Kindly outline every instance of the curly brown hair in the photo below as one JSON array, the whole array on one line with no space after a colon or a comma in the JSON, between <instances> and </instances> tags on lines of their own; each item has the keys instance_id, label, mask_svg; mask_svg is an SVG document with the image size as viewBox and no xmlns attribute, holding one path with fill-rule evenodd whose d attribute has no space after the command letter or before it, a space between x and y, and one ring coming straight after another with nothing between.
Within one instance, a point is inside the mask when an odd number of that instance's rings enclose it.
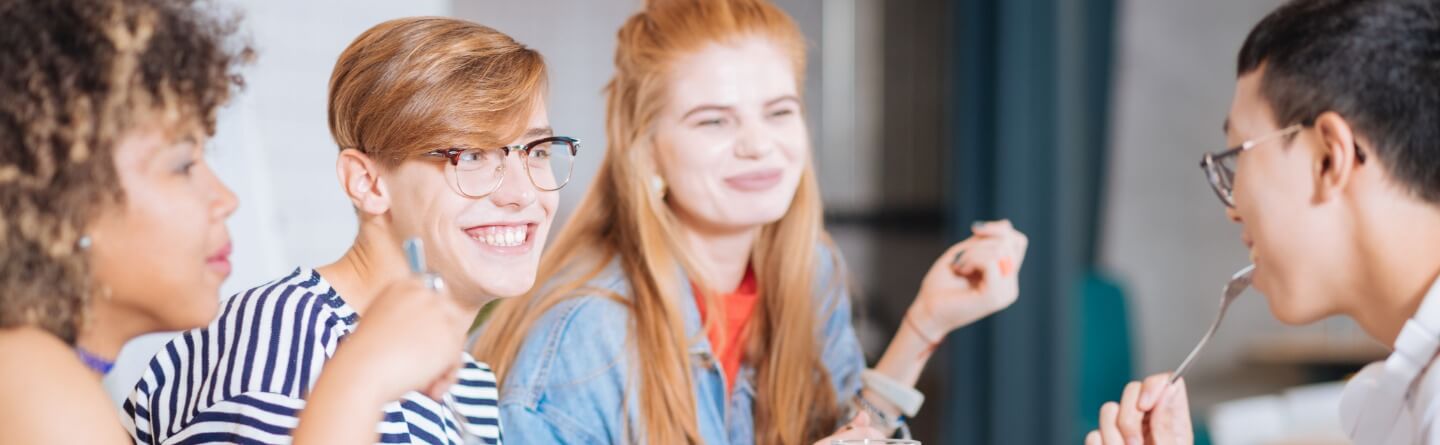
<instances>
[{"instance_id":1,"label":"curly brown hair","mask_svg":"<svg viewBox=\"0 0 1440 445\"><path fill-rule=\"evenodd\" d=\"M85 306L95 291L85 249L78 246L88 226L107 208L124 203L112 154L123 134L142 125L163 125L169 128L199 128L213 135L217 110L241 84L235 68L252 57L249 47L234 37L238 16L217 17L206 13L199 3L185 0L0 0L0 85L0 327L37 326L72 344L85 320Z\"/></svg>"}]
</instances>

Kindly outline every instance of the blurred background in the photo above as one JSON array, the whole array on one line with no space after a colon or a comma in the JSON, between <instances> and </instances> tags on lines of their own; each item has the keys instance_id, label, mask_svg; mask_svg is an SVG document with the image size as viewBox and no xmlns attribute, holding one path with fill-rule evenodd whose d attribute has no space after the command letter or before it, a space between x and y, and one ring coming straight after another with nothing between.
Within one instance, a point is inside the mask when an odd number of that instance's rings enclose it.
<instances>
[{"instance_id":1,"label":"blurred background","mask_svg":"<svg viewBox=\"0 0 1440 445\"><path fill-rule=\"evenodd\" d=\"M912 422L917 438L929 444L1023 444L1080 443L1103 402L1118 398L1126 381L1176 367L1215 317L1222 285L1248 256L1197 166L1201 154L1224 147L1221 125L1233 90L1236 53L1247 32L1279 0L774 0L796 18L811 44L805 98L830 228L853 272L857 326L872 360L883 350L936 254L965 236L973 220L1009 218L1032 238L1018 304L994 317L950 336L921 378L927 406ZM382 20L413 15L455 15L497 28L544 53L551 69L550 117L557 132L586 141L574 184L562 192L562 221L592 177L605 143L602 87L611 74L615 31L640 5L640 0L311 0L227 0L221 5L241 11L260 59L246 70L247 90L224 112L211 156L215 166L243 203L232 221L235 272L223 291L227 295L273 278L299 265L319 265L337 259L353 239L357 223L332 174L336 150L326 127L326 88L333 61L354 36ZM1188 380L1200 443L1241 444L1339 442L1337 380L1386 353L1345 319L1286 328L1273 321L1262 298L1252 292L1239 300ZM106 384L118 404L167 335L154 335L130 344Z\"/></svg>"}]
</instances>

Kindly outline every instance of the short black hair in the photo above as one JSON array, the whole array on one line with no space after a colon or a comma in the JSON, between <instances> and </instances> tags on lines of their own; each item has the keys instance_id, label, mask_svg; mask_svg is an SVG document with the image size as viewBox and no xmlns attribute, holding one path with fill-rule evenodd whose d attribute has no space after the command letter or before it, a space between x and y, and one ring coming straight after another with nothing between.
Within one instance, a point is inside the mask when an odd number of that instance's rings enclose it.
<instances>
[{"instance_id":1,"label":"short black hair","mask_svg":"<svg viewBox=\"0 0 1440 445\"><path fill-rule=\"evenodd\" d=\"M190 0L0 0L0 328L31 326L45 330L65 341L73 343L81 327L89 297L100 293L91 282L88 258L78 239L106 205L125 202L112 154L120 138L135 128L150 124L196 126L213 133L216 113L238 86L237 66L251 57L248 45L234 37L239 16L216 17L208 4ZM166 115L174 122L156 122Z\"/></svg>"},{"instance_id":2,"label":"short black hair","mask_svg":"<svg viewBox=\"0 0 1440 445\"><path fill-rule=\"evenodd\" d=\"M1427 202L1440 204L1440 0L1293 0L1268 15L1251 31L1238 55L1238 76L1264 68L1260 91L1272 107L1276 122L1282 127L1305 122L1329 110L1338 113L1350 122L1359 134L1370 141L1383 166L1398 182Z\"/></svg>"}]
</instances>

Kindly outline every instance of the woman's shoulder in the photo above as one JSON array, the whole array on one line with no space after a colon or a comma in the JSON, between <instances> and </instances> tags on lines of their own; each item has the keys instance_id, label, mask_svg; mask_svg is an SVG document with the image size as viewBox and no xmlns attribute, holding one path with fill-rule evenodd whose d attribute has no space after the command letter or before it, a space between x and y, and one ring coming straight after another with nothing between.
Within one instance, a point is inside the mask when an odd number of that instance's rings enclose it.
<instances>
[{"instance_id":1,"label":"woman's shoulder","mask_svg":"<svg viewBox=\"0 0 1440 445\"><path fill-rule=\"evenodd\" d=\"M619 260L611 260L595 274L566 294L553 296L552 301L537 320L529 335L533 339L539 334L549 342L561 343L561 347L588 343L613 341L618 333L622 339L629 323L632 292L628 278L619 265Z\"/></svg>"},{"instance_id":2,"label":"woman's shoulder","mask_svg":"<svg viewBox=\"0 0 1440 445\"><path fill-rule=\"evenodd\" d=\"M821 239L816 245L813 251L817 276L827 278L844 276L846 272L845 260L841 251L836 243L827 236Z\"/></svg>"},{"instance_id":3,"label":"woman's shoulder","mask_svg":"<svg viewBox=\"0 0 1440 445\"><path fill-rule=\"evenodd\" d=\"M547 308L531 328L523 345L508 368L501 386L500 404L506 416L506 432L525 437L545 436L544 431L556 434L566 431L576 434L594 427L615 423L623 403L629 365L627 343L630 315L628 306L615 296L593 293L567 297ZM593 442L593 435L576 441Z\"/></svg>"},{"instance_id":4,"label":"woman's shoulder","mask_svg":"<svg viewBox=\"0 0 1440 445\"><path fill-rule=\"evenodd\" d=\"M595 292L565 297L547 308L532 327L519 360L533 358L545 360L562 358L573 361L586 358L589 352L596 354L608 354L622 350L626 338L631 314L628 303L622 296Z\"/></svg>"},{"instance_id":5,"label":"woman's shoulder","mask_svg":"<svg viewBox=\"0 0 1440 445\"><path fill-rule=\"evenodd\" d=\"M848 271L841 249L827 236L818 241L814 250L814 275L812 279L816 302L820 307L822 314L829 314L838 309L837 305L848 305L850 296L850 280Z\"/></svg>"},{"instance_id":6,"label":"woman's shoulder","mask_svg":"<svg viewBox=\"0 0 1440 445\"><path fill-rule=\"evenodd\" d=\"M53 335L34 327L19 327L0 330L0 356L9 358L0 361L0 427L5 430L7 439L20 443L61 442L84 443L120 443L127 440L97 376L80 362L72 348ZM85 428L73 428L76 424L94 426Z\"/></svg>"},{"instance_id":7,"label":"woman's shoulder","mask_svg":"<svg viewBox=\"0 0 1440 445\"><path fill-rule=\"evenodd\" d=\"M624 361L631 314L629 288L623 274L613 273L607 268L568 295L560 296L545 308L526 333L526 339L507 373L506 389L536 394L548 389L567 387L613 374L624 372L623 366L616 366Z\"/></svg>"},{"instance_id":8,"label":"woman's shoulder","mask_svg":"<svg viewBox=\"0 0 1440 445\"><path fill-rule=\"evenodd\" d=\"M88 370L77 359L73 348L55 336L39 328L27 326L0 329L0 356L12 358L23 358L23 360L0 360L0 371L8 375L20 372L34 372L51 375L55 372L74 371L83 371Z\"/></svg>"},{"instance_id":9,"label":"woman's shoulder","mask_svg":"<svg viewBox=\"0 0 1440 445\"><path fill-rule=\"evenodd\" d=\"M65 380L73 380L65 384L85 382L92 383L95 388L101 388L97 380L78 358L73 348L55 336L41 329L33 327L0 328L0 357L11 358L6 360L0 360L0 385L23 384L18 386L42 385ZM27 381L27 378L38 378L36 381Z\"/></svg>"}]
</instances>

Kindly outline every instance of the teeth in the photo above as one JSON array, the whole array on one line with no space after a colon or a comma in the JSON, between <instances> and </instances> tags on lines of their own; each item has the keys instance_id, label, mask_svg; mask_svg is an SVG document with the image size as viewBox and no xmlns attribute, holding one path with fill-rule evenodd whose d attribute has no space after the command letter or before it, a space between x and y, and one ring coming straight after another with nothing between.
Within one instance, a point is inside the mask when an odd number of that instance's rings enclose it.
<instances>
[{"instance_id":1,"label":"teeth","mask_svg":"<svg viewBox=\"0 0 1440 445\"><path fill-rule=\"evenodd\" d=\"M488 245L499 247L509 247L520 246L525 242L527 233L527 226L523 225L516 226L491 226L470 232L470 237L475 240L483 242Z\"/></svg>"}]
</instances>

